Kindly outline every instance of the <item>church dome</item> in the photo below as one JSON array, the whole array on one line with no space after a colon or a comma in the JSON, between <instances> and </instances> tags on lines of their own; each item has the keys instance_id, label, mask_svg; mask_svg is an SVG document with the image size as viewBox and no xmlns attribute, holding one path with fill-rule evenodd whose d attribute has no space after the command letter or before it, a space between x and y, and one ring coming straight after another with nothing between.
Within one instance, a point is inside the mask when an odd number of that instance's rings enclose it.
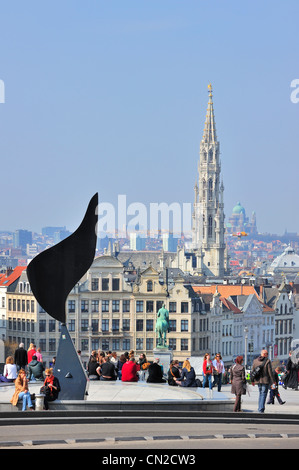
<instances>
[{"instance_id":1,"label":"church dome","mask_svg":"<svg viewBox=\"0 0 299 470\"><path fill-rule=\"evenodd\" d=\"M234 206L233 210L233 214L244 214L245 216L245 210L244 208L240 203L239 201L236 205L237 206Z\"/></svg>"},{"instance_id":2,"label":"church dome","mask_svg":"<svg viewBox=\"0 0 299 470\"><path fill-rule=\"evenodd\" d=\"M287 246L283 253L276 258L274 260L270 266L269 272L275 273L276 272L298 272L299 268L299 255L296 254L293 248L289 245L290 246Z\"/></svg>"}]
</instances>

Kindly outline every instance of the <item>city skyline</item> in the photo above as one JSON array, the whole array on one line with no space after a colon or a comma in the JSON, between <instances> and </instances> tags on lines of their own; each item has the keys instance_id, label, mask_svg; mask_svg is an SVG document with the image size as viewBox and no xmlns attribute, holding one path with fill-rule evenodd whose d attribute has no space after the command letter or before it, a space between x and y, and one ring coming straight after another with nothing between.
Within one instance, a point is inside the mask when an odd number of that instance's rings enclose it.
<instances>
[{"instance_id":1,"label":"city skyline","mask_svg":"<svg viewBox=\"0 0 299 470\"><path fill-rule=\"evenodd\" d=\"M207 85L212 82L217 133L220 143L221 170L224 183L224 210L226 223L238 200L245 207L247 215L256 212L258 231L271 233L298 232L298 217L294 216L294 202L298 196L297 182L298 164L298 135L297 131L299 104L291 100L292 84L299 74L295 56L298 38L296 21L299 5L293 0L289 0L284 5L277 1L253 2L248 5L233 1L228 6L219 0L209 6L203 1L190 1L187 6L178 1L153 2L141 6L136 0L128 4L117 0L112 6L102 1L88 5L77 2L51 2L51 8L34 0L28 6L17 1L18 9L8 4L2 6L3 25L1 29L0 80L5 86L5 99L0 102L0 148L2 175L2 194L7 196L7 202L1 212L1 230L25 229L39 233L44 226L65 226L73 232L92 194L98 192L101 201L117 205L118 194L126 194L128 203L139 202L149 207L150 203L193 203L193 193L208 97Z\"/></svg>"}]
</instances>

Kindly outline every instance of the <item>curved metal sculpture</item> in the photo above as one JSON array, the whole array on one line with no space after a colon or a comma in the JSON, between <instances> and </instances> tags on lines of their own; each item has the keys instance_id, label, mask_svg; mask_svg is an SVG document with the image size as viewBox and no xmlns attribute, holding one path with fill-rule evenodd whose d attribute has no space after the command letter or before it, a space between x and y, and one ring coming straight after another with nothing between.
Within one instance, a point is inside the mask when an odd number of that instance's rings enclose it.
<instances>
[{"instance_id":1,"label":"curved metal sculpture","mask_svg":"<svg viewBox=\"0 0 299 470\"><path fill-rule=\"evenodd\" d=\"M61 391L58 399L73 400L85 399L86 393L87 377L66 326L66 317L65 306L67 297L73 288L85 274L93 262L96 248L97 236L96 232L98 196L97 192L90 201L82 223L74 233L61 242L37 255L29 264L27 268L28 279L34 296L43 309L51 316L62 323L60 339L56 359L54 373L58 378L61 386Z\"/></svg>"},{"instance_id":2,"label":"curved metal sculpture","mask_svg":"<svg viewBox=\"0 0 299 470\"><path fill-rule=\"evenodd\" d=\"M27 274L32 291L38 302L47 313L54 318L64 324L66 321L65 304L67 297L72 289L88 270L93 261L95 253L97 238L96 232L97 216L96 211L98 203L98 194L96 193L90 201L84 219L76 231L71 235L56 245L44 251L35 257L29 264L27 268Z\"/></svg>"}]
</instances>

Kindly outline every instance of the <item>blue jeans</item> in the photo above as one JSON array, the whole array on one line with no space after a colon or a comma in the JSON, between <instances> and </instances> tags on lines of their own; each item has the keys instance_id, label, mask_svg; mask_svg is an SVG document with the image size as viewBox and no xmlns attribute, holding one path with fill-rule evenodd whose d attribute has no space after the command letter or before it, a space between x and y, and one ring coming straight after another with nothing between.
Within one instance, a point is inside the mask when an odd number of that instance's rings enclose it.
<instances>
[{"instance_id":1,"label":"blue jeans","mask_svg":"<svg viewBox=\"0 0 299 470\"><path fill-rule=\"evenodd\" d=\"M259 392L258 411L258 412L263 413L265 409L265 404L269 387L269 384L260 384L260 383L258 384Z\"/></svg>"},{"instance_id":2,"label":"blue jeans","mask_svg":"<svg viewBox=\"0 0 299 470\"><path fill-rule=\"evenodd\" d=\"M222 380L222 373L218 373L220 374L214 376L214 379L213 386L217 385L218 387L218 392L222 391L221 390Z\"/></svg>"},{"instance_id":3,"label":"blue jeans","mask_svg":"<svg viewBox=\"0 0 299 470\"><path fill-rule=\"evenodd\" d=\"M18 398L23 400L22 408L22 411L26 411L26 407L32 408L33 406L31 399L30 393L28 391L26 392L20 392L19 396L20 397Z\"/></svg>"},{"instance_id":4,"label":"blue jeans","mask_svg":"<svg viewBox=\"0 0 299 470\"><path fill-rule=\"evenodd\" d=\"M209 389L212 389L212 374L207 374L203 376L203 381L202 386L204 389L207 379L209 383Z\"/></svg>"}]
</instances>

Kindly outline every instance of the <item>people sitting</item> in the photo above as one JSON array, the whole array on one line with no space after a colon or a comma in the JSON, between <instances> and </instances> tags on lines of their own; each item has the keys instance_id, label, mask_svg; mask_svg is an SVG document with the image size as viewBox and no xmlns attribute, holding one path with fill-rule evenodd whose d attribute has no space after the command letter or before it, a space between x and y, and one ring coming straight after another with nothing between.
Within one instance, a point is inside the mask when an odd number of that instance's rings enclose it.
<instances>
[{"instance_id":1,"label":"people sitting","mask_svg":"<svg viewBox=\"0 0 299 470\"><path fill-rule=\"evenodd\" d=\"M190 360L185 360L183 364L182 372L180 377L178 378L174 378L174 379L179 386L188 387L197 387L198 385L196 381L196 375L194 369L191 365L189 361Z\"/></svg>"},{"instance_id":2,"label":"people sitting","mask_svg":"<svg viewBox=\"0 0 299 470\"><path fill-rule=\"evenodd\" d=\"M92 351L89 361L87 365L87 371L89 379L90 380L99 380L100 378L100 365L98 361L98 355L97 351Z\"/></svg>"},{"instance_id":3,"label":"people sitting","mask_svg":"<svg viewBox=\"0 0 299 470\"><path fill-rule=\"evenodd\" d=\"M132 356L127 362L123 364L121 372L122 372L121 379L124 382L136 382L138 381L138 377L137 373L139 369L139 368L136 363L134 356Z\"/></svg>"},{"instance_id":4,"label":"people sitting","mask_svg":"<svg viewBox=\"0 0 299 470\"><path fill-rule=\"evenodd\" d=\"M39 362L36 355L33 355L32 360L28 365L28 374L29 380L33 381L40 380L44 380L44 376L43 371L44 373L44 368L43 363Z\"/></svg>"},{"instance_id":5,"label":"people sitting","mask_svg":"<svg viewBox=\"0 0 299 470\"><path fill-rule=\"evenodd\" d=\"M175 379L177 379L181 376L181 372L179 366L179 362L178 360L175 360L171 361L169 370L168 371L168 384L171 386L176 386L179 384L177 384Z\"/></svg>"},{"instance_id":6,"label":"people sitting","mask_svg":"<svg viewBox=\"0 0 299 470\"><path fill-rule=\"evenodd\" d=\"M153 362L149 367L148 370L148 374L147 383L163 383L167 381L163 378L163 372L161 367L159 364L159 358L156 358Z\"/></svg>"},{"instance_id":7,"label":"people sitting","mask_svg":"<svg viewBox=\"0 0 299 470\"><path fill-rule=\"evenodd\" d=\"M45 394L44 399L44 409L47 410L49 409L48 401L49 402L55 401L58 397L60 390L61 390L60 385L58 378L53 375L53 370L52 368L48 368L45 372L46 377L44 382L44 386L42 387L40 391Z\"/></svg>"},{"instance_id":8,"label":"people sitting","mask_svg":"<svg viewBox=\"0 0 299 470\"><path fill-rule=\"evenodd\" d=\"M16 363L15 365L13 356L8 356L6 360L6 363L4 367L3 373L4 374L0 376L0 382L3 382L10 383L14 382L18 375Z\"/></svg>"},{"instance_id":9,"label":"people sitting","mask_svg":"<svg viewBox=\"0 0 299 470\"><path fill-rule=\"evenodd\" d=\"M109 355L104 357L102 365L100 367L100 380L104 381L115 380L116 380L116 373L114 364L109 360Z\"/></svg>"},{"instance_id":10,"label":"people sitting","mask_svg":"<svg viewBox=\"0 0 299 470\"><path fill-rule=\"evenodd\" d=\"M33 406L30 393L28 387L28 380L26 376L26 372L24 369L20 369L18 376L15 381L15 391L10 401L11 402L13 406L17 406L18 401L22 399L22 411L26 411L27 407L27 405L29 409L33 410Z\"/></svg>"}]
</instances>

